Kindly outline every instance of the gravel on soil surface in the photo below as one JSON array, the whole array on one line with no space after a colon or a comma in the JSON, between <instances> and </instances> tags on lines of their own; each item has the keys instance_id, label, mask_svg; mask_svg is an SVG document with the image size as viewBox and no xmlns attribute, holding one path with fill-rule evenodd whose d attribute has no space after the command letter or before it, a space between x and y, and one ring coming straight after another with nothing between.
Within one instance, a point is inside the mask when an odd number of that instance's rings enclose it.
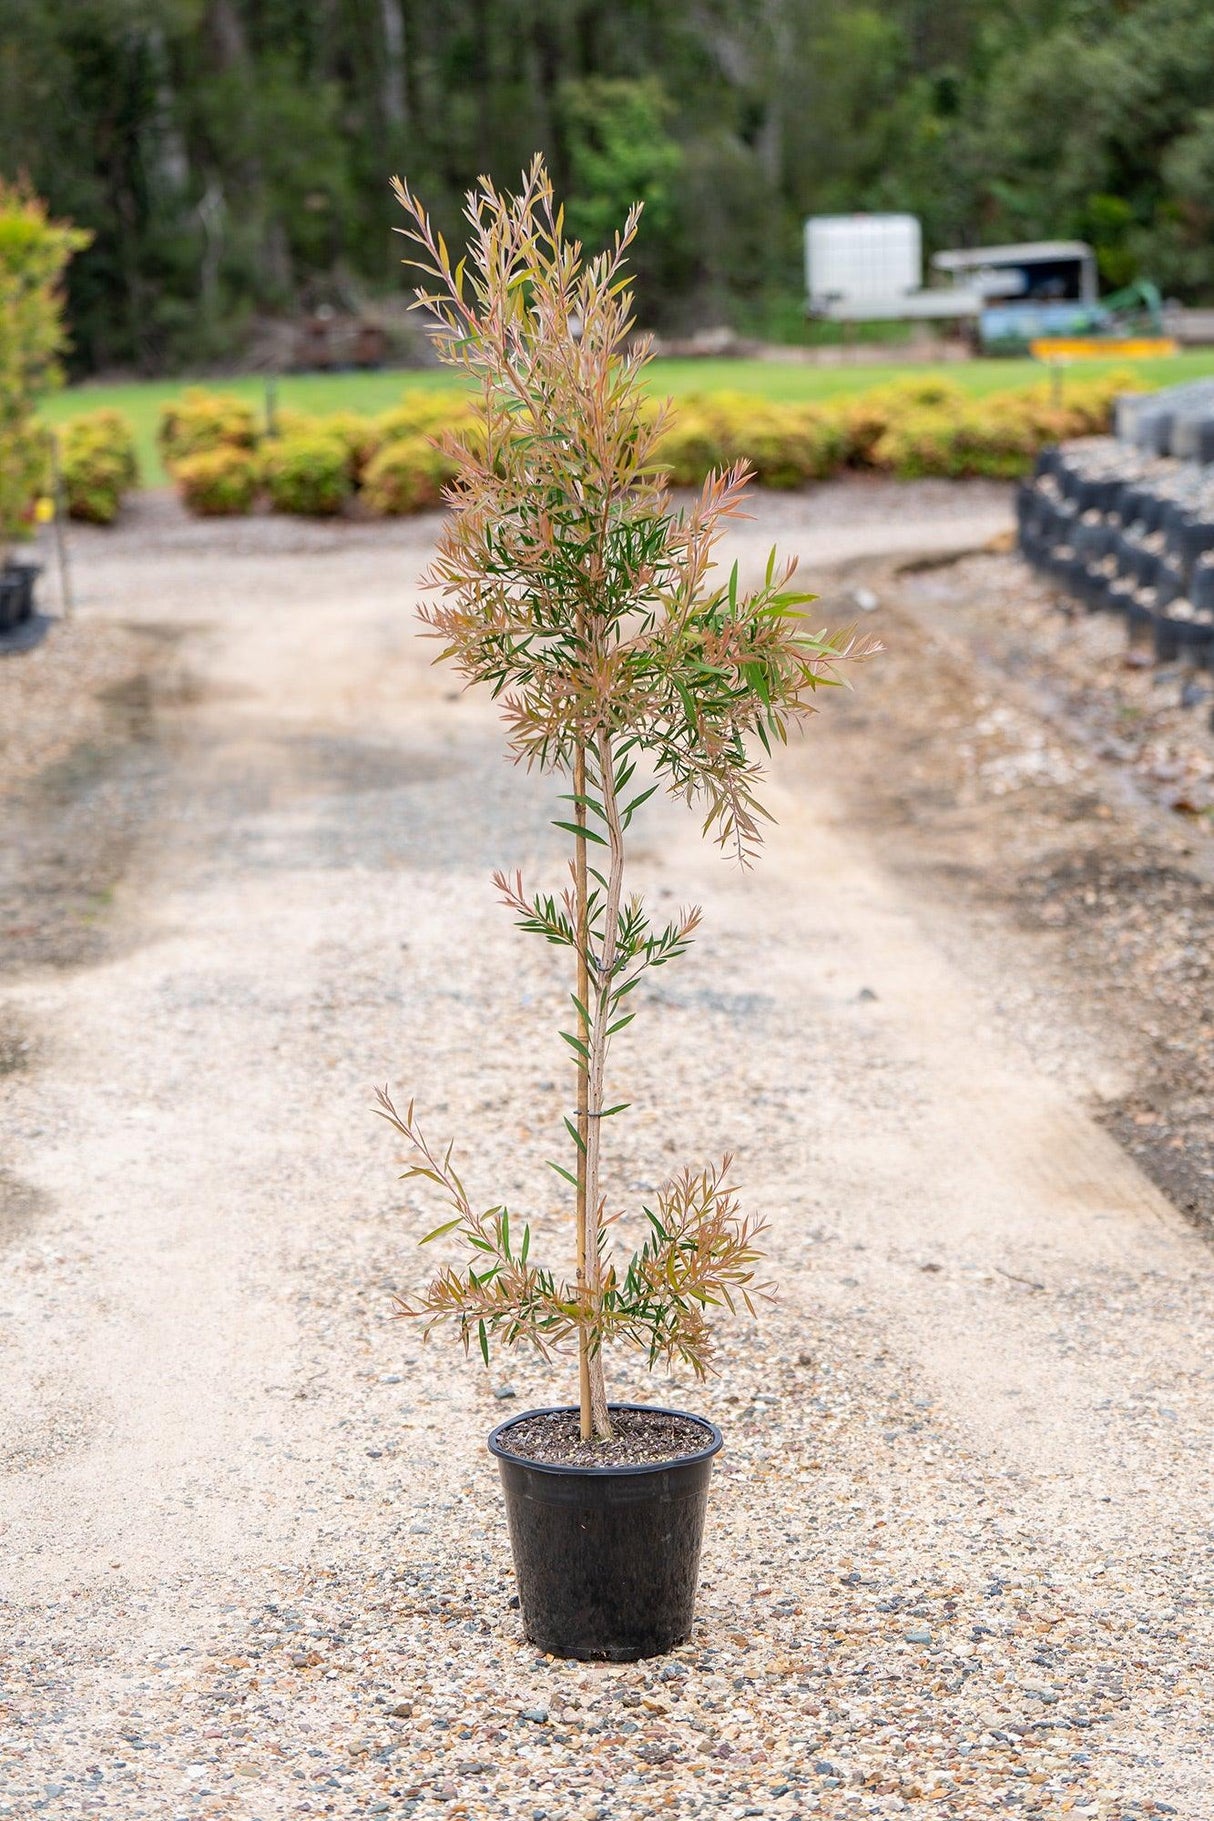
<instances>
[{"instance_id":1,"label":"gravel on soil surface","mask_svg":"<svg viewBox=\"0 0 1214 1821\"><path fill-rule=\"evenodd\" d=\"M1017 929L999 949L973 897L942 913L935 873L903 865L914 827L928 836L933 747L905 791L919 818L857 814L833 769L860 752L831 698L807 740L778 757L771 850L754 875L730 872L677 807L650 803L637 823L636 883L658 901L704 901L704 936L621 1036L613 1081L635 1110L612 1137L610 1199L631 1208L674 1168L734 1149L749 1204L769 1218L769 1271L782 1293L760 1322L725 1323L707 1392L612 1356L612 1396L677 1406L691 1396L721 1424L695 1630L669 1658L627 1666L549 1661L522 1639L496 1471L483 1446L510 1386L525 1409L568 1399L575 1373L515 1355L481 1369L393 1318L394 1299L427 1273L413 1243L435 1220L370 1110L376 1081L418 1093L428 1132L453 1134L470 1188L529 1209L538 1253L563 1266L568 1217L547 1164L572 1092L555 1033L568 987L550 951L520 936L497 906L487 873L505 863L556 883L564 869L555 790L504 765L493 712L430 670L407 609L434 522L284 533L270 521L204 540L160 503L88 548L88 623L173 621L196 688L152 701L158 808L125 849L95 962L12 972L2 990L26 1063L0 1074L0 1117L14 1220L0 1223L0 1553L0 1813L14 1821L227 1821L411 1815L422 1821L649 1821L649 1817L1133 1817L1214 1813L1209 1707L1214 1286L1208 1248L1087 1113L1090 1080L1125 1065L1061 998L1037 997ZM756 502L757 521L722 553L762 562L774 534L801 550L806 584L917 512L915 487ZM963 490L959 507L898 535L956 549L976 528ZM143 801L139 773L117 768L115 793ZM931 662L903 673L908 692L930 690Z\"/></svg>"},{"instance_id":2,"label":"gravel on soil surface","mask_svg":"<svg viewBox=\"0 0 1214 1821\"><path fill-rule=\"evenodd\" d=\"M510 1452L528 1461L574 1467L604 1467L666 1463L700 1452L712 1441L711 1431L694 1419L658 1412L631 1411L613 1411L613 1438L608 1442L583 1442L577 1413L548 1412L518 1419L501 1439Z\"/></svg>"}]
</instances>

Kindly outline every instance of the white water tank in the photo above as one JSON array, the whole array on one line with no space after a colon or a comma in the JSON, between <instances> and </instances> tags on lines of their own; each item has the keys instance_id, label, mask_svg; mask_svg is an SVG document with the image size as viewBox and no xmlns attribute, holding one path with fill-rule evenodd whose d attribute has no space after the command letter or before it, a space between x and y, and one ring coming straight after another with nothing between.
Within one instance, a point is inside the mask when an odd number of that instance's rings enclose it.
<instances>
[{"instance_id":1,"label":"white water tank","mask_svg":"<svg viewBox=\"0 0 1214 1821\"><path fill-rule=\"evenodd\" d=\"M922 283L922 251L920 223L912 214L892 213L815 216L805 222L806 289L810 313L831 314L831 305L853 306L846 313L855 314L854 306L870 300L877 307L919 291Z\"/></svg>"}]
</instances>

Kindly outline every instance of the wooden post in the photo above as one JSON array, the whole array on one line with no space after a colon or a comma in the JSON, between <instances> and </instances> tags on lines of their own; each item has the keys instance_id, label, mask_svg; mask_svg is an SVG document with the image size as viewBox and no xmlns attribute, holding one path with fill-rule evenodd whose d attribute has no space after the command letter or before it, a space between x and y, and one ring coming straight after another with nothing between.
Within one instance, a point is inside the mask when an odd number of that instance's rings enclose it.
<instances>
[{"instance_id":1,"label":"wooden post","mask_svg":"<svg viewBox=\"0 0 1214 1821\"><path fill-rule=\"evenodd\" d=\"M59 573L61 610L65 620L73 618L75 605L71 579L65 528L67 504L60 459L58 433L52 430L50 439L51 453L53 515L52 521Z\"/></svg>"},{"instance_id":2,"label":"wooden post","mask_svg":"<svg viewBox=\"0 0 1214 1821\"><path fill-rule=\"evenodd\" d=\"M587 1178L587 1143L589 1131L589 1082L587 1057L579 1054L576 1123L578 1139L576 1166L577 1189L576 1210L576 1265L578 1290L583 1293L587 1285L587 1239L588 1217ZM575 899L578 942L577 995L581 1007L589 1006L587 843L583 835L575 837ZM584 1327L578 1331L580 1430L583 1441L592 1439L589 1343ZM582 826L585 810L580 800L586 795L586 762L584 746L579 742L575 751L574 772L575 820ZM589 1043L590 1029L580 1014L582 1043Z\"/></svg>"}]
</instances>

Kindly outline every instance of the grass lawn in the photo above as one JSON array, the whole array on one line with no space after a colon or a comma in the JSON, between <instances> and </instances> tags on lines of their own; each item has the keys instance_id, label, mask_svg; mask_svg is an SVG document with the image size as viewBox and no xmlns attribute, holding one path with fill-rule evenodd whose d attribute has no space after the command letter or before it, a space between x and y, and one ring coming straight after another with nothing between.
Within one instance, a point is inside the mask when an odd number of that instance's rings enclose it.
<instances>
[{"instance_id":1,"label":"grass lawn","mask_svg":"<svg viewBox=\"0 0 1214 1821\"><path fill-rule=\"evenodd\" d=\"M976 395L1041 381L1044 369L1032 360L978 360L929 366L922 363L828 367L775 361L691 359L655 361L650 370L650 388L677 397L701 391L744 391L775 401L800 402L854 395L899 379L939 372ZM266 379L257 375L221 380L162 380L116 384L85 384L57 394L44 405L44 417L53 424L102 405L119 409L129 417L135 429L144 484L157 485L165 482L154 439L161 408L191 383L237 395L259 405L265 401ZM349 408L373 414L394 405L407 390L459 386L460 378L443 370L287 375L277 381L278 402L315 412ZM1214 348L1148 361L1081 361L1066 369L1063 379L1124 368L1136 371L1149 385L1160 386L1214 374Z\"/></svg>"}]
</instances>

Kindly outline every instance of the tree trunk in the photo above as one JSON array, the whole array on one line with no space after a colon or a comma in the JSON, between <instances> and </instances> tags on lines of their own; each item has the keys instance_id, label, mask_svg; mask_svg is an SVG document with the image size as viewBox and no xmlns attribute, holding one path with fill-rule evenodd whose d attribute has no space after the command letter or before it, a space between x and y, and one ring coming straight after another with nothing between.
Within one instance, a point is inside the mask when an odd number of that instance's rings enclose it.
<instances>
[{"instance_id":1,"label":"tree trunk","mask_svg":"<svg viewBox=\"0 0 1214 1821\"><path fill-rule=\"evenodd\" d=\"M384 55L381 96L385 120L390 128L399 130L405 126L407 117L405 74L406 45L402 0L380 0L380 8Z\"/></svg>"}]
</instances>

